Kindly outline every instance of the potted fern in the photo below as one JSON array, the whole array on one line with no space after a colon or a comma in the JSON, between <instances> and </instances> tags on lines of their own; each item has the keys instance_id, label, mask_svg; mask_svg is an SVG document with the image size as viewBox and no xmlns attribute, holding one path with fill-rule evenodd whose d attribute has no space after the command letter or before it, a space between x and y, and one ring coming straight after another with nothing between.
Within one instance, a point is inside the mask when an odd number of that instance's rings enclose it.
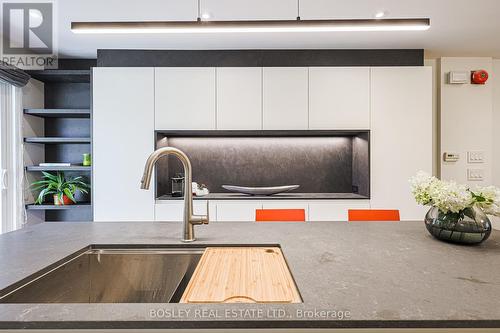
<instances>
[{"instance_id":1,"label":"potted fern","mask_svg":"<svg viewBox=\"0 0 500 333\"><path fill-rule=\"evenodd\" d=\"M83 176L73 177L66 177L63 172L59 172L55 175L47 172L42 172L43 175L43 179L35 182L31 185L35 191L40 191L34 204L42 204L44 201L46 196L51 195L53 196L54 205L70 205L77 202L76 201L74 196L77 191L87 194L90 187L84 180Z\"/></svg>"}]
</instances>

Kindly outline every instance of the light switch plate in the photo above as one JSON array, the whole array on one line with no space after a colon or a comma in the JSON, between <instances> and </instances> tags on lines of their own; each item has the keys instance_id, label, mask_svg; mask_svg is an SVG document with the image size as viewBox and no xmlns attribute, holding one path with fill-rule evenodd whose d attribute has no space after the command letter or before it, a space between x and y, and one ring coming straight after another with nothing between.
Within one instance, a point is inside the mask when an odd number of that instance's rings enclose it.
<instances>
[{"instance_id":1,"label":"light switch plate","mask_svg":"<svg viewBox=\"0 0 500 333\"><path fill-rule=\"evenodd\" d=\"M460 155L457 153L449 152L445 152L443 155L443 160L446 162L456 162L460 159Z\"/></svg>"},{"instance_id":2,"label":"light switch plate","mask_svg":"<svg viewBox=\"0 0 500 333\"><path fill-rule=\"evenodd\" d=\"M469 82L470 78L470 74L466 71L452 71L448 73L448 83L451 84L465 84Z\"/></svg>"},{"instance_id":3,"label":"light switch plate","mask_svg":"<svg viewBox=\"0 0 500 333\"><path fill-rule=\"evenodd\" d=\"M471 181L483 181L484 179L484 169L468 169L467 172L468 172L467 177L468 180Z\"/></svg>"},{"instance_id":4,"label":"light switch plate","mask_svg":"<svg viewBox=\"0 0 500 333\"><path fill-rule=\"evenodd\" d=\"M484 152L482 151L468 151L467 155L468 159L468 163L484 163Z\"/></svg>"}]
</instances>

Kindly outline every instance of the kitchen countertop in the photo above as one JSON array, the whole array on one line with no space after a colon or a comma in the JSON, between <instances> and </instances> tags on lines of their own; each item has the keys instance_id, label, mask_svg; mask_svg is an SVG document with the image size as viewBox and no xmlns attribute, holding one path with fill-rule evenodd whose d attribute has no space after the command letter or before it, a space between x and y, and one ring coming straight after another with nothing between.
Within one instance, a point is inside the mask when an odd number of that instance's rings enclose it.
<instances>
[{"instance_id":1,"label":"kitchen countertop","mask_svg":"<svg viewBox=\"0 0 500 333\"><path fill-rule=\"evenodd\" d=\"M249 195L237 193L209 193L208 195L199 197L193 196L193 200L278 200L276 199L285 200L315 200L336 199L341 200L364 199L368 201L369 197L354 193L306 193L291 192L287 193L282 193L268 196L260 195ZM170 200L183 200L183 197L173 197L170 195L162 195L156 199L157 201Z\"/></svg>"},{"instance_id":2,"label":"kitchen countertop","mask_svg":"<svg viewBox=\"0 0 500 333\"><path fill-rule=\"evenodd\" d=\"M0 328L129 328L288 328L317 328L452 327L500 327L500 253L499 232L494 230L489 240L479 246L460 246L437 241L428 234L422 222L378 223L313 222L309 223L216 223L195 227L198 241L189 245L180 242L181 227L180 223L136 223L65 223L56 222L37 225L0 236L0 290L61 259L92 244L172 244L180 246L259 244L281 246L304 302L299 304L0 304Z\"/></svg>"}]
</instances>

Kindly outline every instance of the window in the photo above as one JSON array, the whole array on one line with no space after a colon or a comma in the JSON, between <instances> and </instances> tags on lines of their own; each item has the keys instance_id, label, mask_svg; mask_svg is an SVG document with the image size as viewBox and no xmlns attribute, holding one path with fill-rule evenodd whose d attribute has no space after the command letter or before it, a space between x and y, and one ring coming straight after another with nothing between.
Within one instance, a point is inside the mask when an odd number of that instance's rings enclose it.
<instances>
[{"instance_id":1,"label":"window","mask_svg":"<svg viewBox=\"0 0 500 333\"><path fill-rule=\"evenodd\" d=\"M22 185L23 173L22 150L22 142L21 121L22 117L21 94L21 89L0 81L0 216L1 220L0 227L0 233L12 231L20 228L24 220L24 210Z\"/></svg>"}]
</instances>

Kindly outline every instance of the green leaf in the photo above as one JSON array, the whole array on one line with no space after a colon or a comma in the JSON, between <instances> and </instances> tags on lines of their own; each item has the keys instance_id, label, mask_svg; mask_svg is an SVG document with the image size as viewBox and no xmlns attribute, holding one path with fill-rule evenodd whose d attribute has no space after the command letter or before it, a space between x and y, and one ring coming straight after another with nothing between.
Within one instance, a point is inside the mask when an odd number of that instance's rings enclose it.
<instances>
[{"instance_id":1,"label":"green leaf","mask_svg":"<svg viewBox=\"0 0 500 333\"><path fill-rule=\"evenodd\" d=\"M66 195L69 199L75 203L76 203L76 201L73 195L70 190L66 188L65 190L64 188L64 194L66 194Z\"/></svg>"}]
</instances>

